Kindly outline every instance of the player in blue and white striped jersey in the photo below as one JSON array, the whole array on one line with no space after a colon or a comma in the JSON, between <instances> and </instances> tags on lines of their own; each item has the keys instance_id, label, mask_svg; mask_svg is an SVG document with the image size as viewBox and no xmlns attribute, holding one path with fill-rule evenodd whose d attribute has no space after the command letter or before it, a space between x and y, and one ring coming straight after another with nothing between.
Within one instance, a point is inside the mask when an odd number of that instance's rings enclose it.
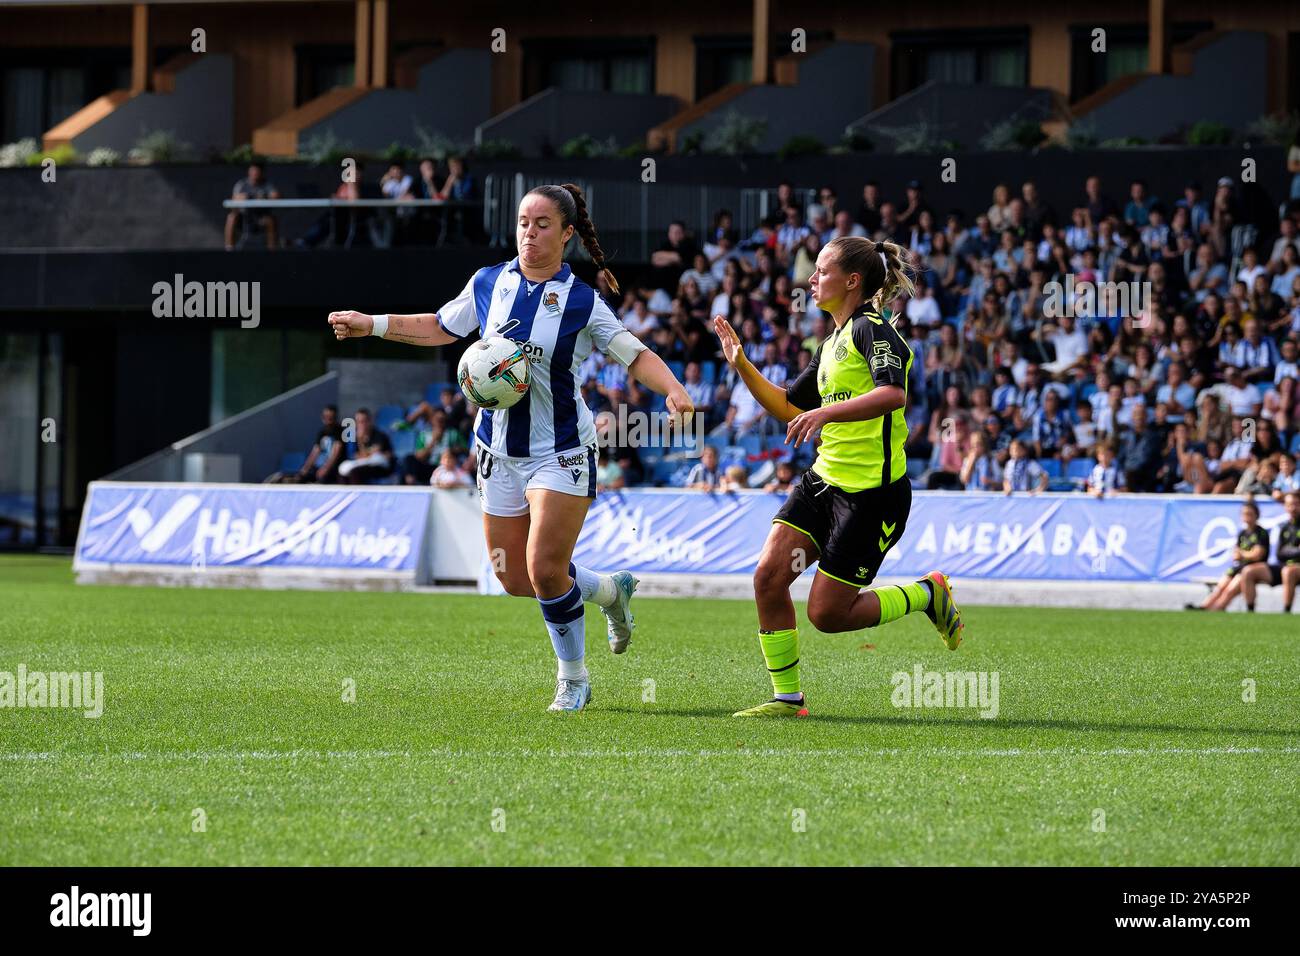
<instances>
[{"instance_id":1,"label":"player in blue and white striped jersey","mask_svg":"<svg viewBox=\"0 0 1300 956\"><path fill-rule=\"evenodd\" d=\"M627 571L601 575L572 563L572 553L596 489L597 443L593 417L580 396L578 370L594 349L623 366L633 378L666 398L668 410L684 425L694 411L689 396L663 361L627 330L603 301L562 262L565 246L576 231L596 266L617 292L580 189L574 184L536 186L520 202L517 230L518 258L477 271L459 295L435 314L373 315L351 311L334 312L328 317L337 339L371 335L422 346L444 345L472 335L502 336L517 342L530 358L532 384L522 401L506 410L480 410L474 429L478 458L478 483L487 545L497 577L509 594L537 598L559 663L554 710L581 711L590 699L590 679L585 663L584 601L596 601L607 618L610 649L621 654L634 628L629 603L638 581Z\"/></svg>"}]
</instances>

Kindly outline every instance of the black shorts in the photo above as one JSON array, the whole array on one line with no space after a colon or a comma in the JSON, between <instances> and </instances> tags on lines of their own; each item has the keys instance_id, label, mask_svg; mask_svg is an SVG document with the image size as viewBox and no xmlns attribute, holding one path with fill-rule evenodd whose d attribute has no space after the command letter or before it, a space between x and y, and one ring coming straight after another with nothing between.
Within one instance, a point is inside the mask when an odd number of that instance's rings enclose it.
<instances>
[{"instance_id":1,"label":"black shorts","mask_svg":"<svg viewBox=\"0 0 1300 956\"><path fill-rule=\"evenodd\" d=\"M819 571L834 579L853 586L866 586L874 579L887 552L903 535L910 510L912 494L910 482L905 477L888 485L851 493L829 484L810 470L803 475L774 519L808 535L819 550Z\"/></svg>"}]
</instances>

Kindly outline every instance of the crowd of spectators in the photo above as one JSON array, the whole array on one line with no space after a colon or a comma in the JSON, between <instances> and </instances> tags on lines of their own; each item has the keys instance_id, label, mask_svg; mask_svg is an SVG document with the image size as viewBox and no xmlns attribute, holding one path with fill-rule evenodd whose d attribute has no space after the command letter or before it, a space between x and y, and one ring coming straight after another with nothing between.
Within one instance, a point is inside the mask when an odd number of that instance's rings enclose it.
<instances>
[{"instance_id":1,"label":"crowd of spectators","mask_svg":"<svg viewBox=\"0 0 1300 956\"><path fill-rule=\"evenodd\" d=\"M1177 198L1155 197L1141 179L1127 184L1127 195L1116 199L1097 176L1089 176L1069 209L1053 208L1032 181L995 187L989 207L973 215L935 209L916 180L893 202L875 181L864 185L860 199L842 201L830 187L809 191L784 182L775 191L776 213L742 236L730 211L719 210L704 235L692 235L684 223L672 222L641 275L616 297L601 275L596 288L629 329L678 371L705 425L710 450L666 474L639 449L618 444L618 410L658 411L663 403L597 352L579 370L580 389L602 436L597 485L606 489L665 482L705 490L751 487L786 488L811 461L814 448L782 448L783 431L724 363L708 321L721 314L733 324L750 360L778 386L799 375L828 331L828 318L814 307L806 289L818 253L833 237L850 235L897 242L909 251L916 274L916 294L886 303L893 321L913 350L907 410L909 473L918 487L1008 493L1073 487L1099 497L1116 491L1251 494L1278 498L1300 487L1295 458L1300 451L1300 200L1264 214L1244 201L1233 179L1219 179L1210 194L1191 181ZM400 456L370 445L361 410L356 416L359 441L336 451L323 429L300 480L376 480L461 485L472 479L472 413L457 389L447 388L439 404L421 403L393 427L412 430L416 450ZM462 165L440 179L428 160L416 180L394 164L381 185L392 196L443 195L473 189ZM274 189L251 168L244 193Z\"/></svg>"},{"instance_id":2,"label":"crowd of spectators","mask_svg":"<svg viewBox=\"0 0 1300 956\"><path fill-rule=\"evenodd\" d=\"M1068 480L1096 496L1115 491L1267 494L1278 498L1297 488L1296 455L1300 450L1300 397L1297 393L1297 360L1300 347L1300 201L1264 216L1244 203L1233 180L1220 178L1209 195L1194 181L1176 198L1157 197L1138 179L1116 200L1097 176L1090 176L1070 209L1056 209L1044 200L1033 181L996 187L989 206L972 217L935 209L916 180L895 203L873 182L864 185L860 201L843 202L830 187L811 192L783 182L776 192L778 213L742 237L730 212L719 211L706 235L696 237L675 221L655 251L644 281L616 297L601 280L599 290L633 333L679 370L717 445L756 435L772 446L784 433L722 362L709 317L722 314L734 325L750 360L779 385L798 375L827 331L826 319L807 299L807 283L819 250L835 236L854 235L898 242L910 251L917 274L916 294L887 303L894 322L914 350L908 406L910 471L921 487L1034 493ZM653 407L653 399L618 366L593 355L581 371L583 396L593 411ZM677 478L691 488L724 488L747 477L706 458Z\"/></svg>"}]
</instances>

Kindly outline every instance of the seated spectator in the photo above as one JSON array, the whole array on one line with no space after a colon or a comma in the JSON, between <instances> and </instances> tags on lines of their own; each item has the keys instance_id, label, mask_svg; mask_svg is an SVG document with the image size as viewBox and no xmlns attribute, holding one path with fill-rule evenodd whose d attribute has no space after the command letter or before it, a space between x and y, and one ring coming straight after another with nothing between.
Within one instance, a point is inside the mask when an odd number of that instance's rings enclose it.
<instances>
[{"instance_id":1,"label":"seated spectator","mask_svg":"<svg viewBox=\"0 0 1300 956\"><path fill-rule=\"evenodd\" d=\"M1080 400L1075 407L1077 421L1072 426L1074 438L1073 447L1079 454L1087 456L1092 455L1098 443L1098 429L1093 419L1093 406L1088 400Z\"/></svg>"},{"instance_id":2,"label":"seated spectator","mask_svg":"<svg viewBox=\"0 0 1300 956\"><path fill-rule=\"evenodd\" d=\"M1259 514L1258 506L1252 501L1246 501L1241 508L1242 528L1232 552L1233 564L1224 574L1202 604L1185 604L1186 610L1208 610L1223 611L1242 590L1241 574L1253 565L1264 563L1266 569L1270 546L1268 532L1258 524ZM1254 610L1253 604L1248 606L1249 612Z\"/></svg>"},{"instance_id":3,"label":"seated spectator","mask_svg":"<svg viewBox=\"0 0 1300 956\"><path fill-rule=\"evenodd\" d=\"M961 487L969 491L995 492L1003 489L1003 469L991 447L990 440L986 432L978 431L971 435L969 447L961 466L959 477Z\"/></svg>"},{"instance_id":4,"label":"seated spectator","mask_svg":"<svg viewBox=\"0 0 1300 956\"><path fill-rule=\"evenodd\" d=\"M744 465L734 464L727 468L718 483L717 491L727 493L748 489L748 473Z\"/></svg>"},{"instance_id":5,"label":"seated spectator","mask_svg":"<svg viewBox=\"0 0 1300 956\"><path fill-rule=\"evenodd\" d=\"M374 484L391 475L395 468L393 449L388 436L381 430L374 427L372 416L368 408L360 408L354 415L356 432L354 457L339 464L338 474L347 484Z\"/></svg>"},{"instance_id":6,"label":"seated spectator","mask_svg":"<svg viewBox=\"0 0 1300 956\"><path fill-rule=\"evenodd\" d=\"M1039 459L1059 456L1061 452L1073 443L1073 432L1068 417L1061 406L1060 396L1054 391L1044 391L1042 407L1032 416L1030 429L1035 455Z\"/></svg>"},{"instance_id":7,"label":"seated spectator","mask_svg":"<svg viewBox=\"0 0 1300 956\"><path fill-rule=\"evenodd\" d=\"M1272 381L1275 367L1280 359L1277 345L1271 337L1263 335L1259 320L1252 317L1245 320L1243 324L1243 336L1233 349L1230 363L1241 370L1246 382Z\"/></svg>"},{"instance_id":8,"label":"seated spectator","mask_svg":"<svg viewBox=\"0 0 1300 956\"><path fill-rule=\"evenodd\" d=\"M688 236L684 222L677 220L669 224L665 239L651 255L651 264L654 268L652 279L653 286L660 289L677 289L682 275L694 261L697 249L694 240Z\"/></svg>"},{"instance_id":9,"label":"seated spectator","mask_svg":"<svg viewBox=\"0 0 1300 956\"><path fill-rule=\"evenodd\" d=\"M1010 457L1004 469L1003 488L1005 494L1010 495L1016 492L1026 492L1037 495L1048 488L1048 476L1039 464L1030 457L1027 444L1019 439L1014 439L1010 445Z\"/></svg>"},{"instance_id":10,"label":"seated spectator","mask_svg":"<svg viewBox=\"0 0 1300 956\"><path fill-rule=\"evenodd\" d=\"M1164 450L1165 436L1148 424L1146 407L1143 403L1132 407L1130 426L1121 433L1118 460L1124 475L1124 484L1127 489L1136 492L1148 492L1153 490L1156 471Z\"/></svg>"},{"instance_id":11,"label":"seated spectator","mask_svg":"<svg viewBox=\"0 0 1300 956\"><path fill-rule=\"evenodd\" d=\"M321 413L321 427L302 465L296 474L287 475L277 472L266 480L272 483L315 483L330 484L338 482L338 466L346 457L342 426L339 421L337 406L331 404L324 407Z\"/></svg>"},{"instance_id":12,"label":"seated spectator","mask_svg":"<svg viewBox=\"0 0 1300 956\"><path fill-rule=\"evenodd\" d=\"M791 491L798 477L798 471L792 461L785 460L776 462L774 477L764 485L764 490L768 492L785 494Z\"/></svg>"},{"instance_id":13,"label":"seated spectator","mask_svg":"<svg viewBox=\"0 0 1300 956\"><path fill-rule=\"evenodd\" d=\"M1097 445L1097 461L1086 480L1085 489L1090 496L1100 498L1120 490L1124 487L1124 475L1116 463L1115 447L1112 442L1106 441Z\"/></svg>"},{"instance_id":14,"label":"seated spectator","mask_svg":"<svg viewBox=\"0 0 1300 956\"><path fill-rule=\"evenodd\" d=\"M1296 459L1292 454L1285 453L1278 456L1278 473L1273 482L1270 494L1275 500L1282 501L1287 495L1300 492L1300 476L1297 472Z\"/></svg>"},{"instance_id":15,"label":"seated spectator","mask_svg":"<svg viewBox=\"0 0 1300 956\"><path fill-rule=\"evenodd\" d=\"M260 232L264 231L267 249L279 248L276 218L267 209L245 210L229 210L225 224L225 247L227 251L234 249L236 244L235 233L237 227L241 229L241 244L245 244ZM265 177L265 165L259 160L255 160L248 166L246 176L234 185L231 198L235 200L272 200L280 198L280 193Z\"/></svg>"},{"instance_id":16,"label":"seated spectator","mask_svg":"<svg viewBox=\"0 0 1300 956\"><path fill-rule=\"evenodd\" d=\"M712 446L706 446L701 453L700 459L691 469L686 480L685 487L692 490L711 491L716 489L720 481L720 476L718 470L718 453L716 448Z\"/></svg>"},{"instance_id":17,"label":"seated spectator","mask_svg":"<svg viewBox=\"0 0 1300 956\"><path fill-rule=\"evenodd\" d=\"M597 491L619 490L625 487L625 480L622 469L617 462L612 459L610 447L603 446L599 449L597 473Z\"/></svg>"},{"instance_id":18,"label":"seated spectator","mask_svg":"<svg viewBox=\"0 0 1300 956\"><path fill-rule=\"evenodd\" d=\"M446 449L440 454L438 467L432 470L428 483L434 487L446 489L472 487L474 483L472 477L459 465L456 453L450 449Z\"/></svg>"}]
</instances>

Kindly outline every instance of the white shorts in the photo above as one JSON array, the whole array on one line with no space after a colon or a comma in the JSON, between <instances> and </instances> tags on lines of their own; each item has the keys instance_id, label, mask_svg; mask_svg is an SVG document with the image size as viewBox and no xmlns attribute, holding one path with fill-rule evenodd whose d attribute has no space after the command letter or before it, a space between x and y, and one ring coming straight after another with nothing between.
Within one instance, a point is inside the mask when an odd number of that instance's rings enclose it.
<instances>
[{"instance_id":1,"label":"white shorts","mask_svg":"<svg viewBox=\"0 0 1300 956\"><path fill-rule=\"evenodd\" d=\"M505 517L522 516L530 511L525 492L530 489L540 488L580 497L594 498L596 494L596 450L595 445L570 452L523 460L509 459L492 455L481 447L477 451L477 484L482 510L489 515Z\"/></svg>"}]
</instances>

